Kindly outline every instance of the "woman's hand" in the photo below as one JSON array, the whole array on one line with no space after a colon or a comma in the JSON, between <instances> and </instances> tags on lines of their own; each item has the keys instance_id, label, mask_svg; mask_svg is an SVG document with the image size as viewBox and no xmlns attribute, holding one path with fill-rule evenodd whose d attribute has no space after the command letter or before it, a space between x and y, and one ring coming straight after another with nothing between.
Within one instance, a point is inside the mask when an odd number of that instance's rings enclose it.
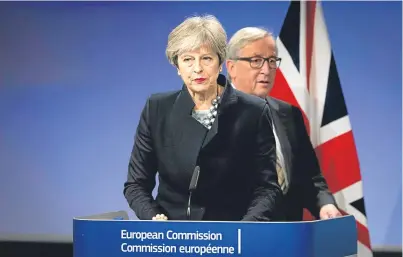
<instances>
[{"instance_id":1,"label":"woman's hand","mask_svg":"<svg viewBox=\"0 0 403 257\"><path fill-rule=\"evenodd\" d=\"M158 214L151 219L153 220L160 221L164 221L168 220L167 216L166 216L163 214Z\"/></svg>"}]
</instances>

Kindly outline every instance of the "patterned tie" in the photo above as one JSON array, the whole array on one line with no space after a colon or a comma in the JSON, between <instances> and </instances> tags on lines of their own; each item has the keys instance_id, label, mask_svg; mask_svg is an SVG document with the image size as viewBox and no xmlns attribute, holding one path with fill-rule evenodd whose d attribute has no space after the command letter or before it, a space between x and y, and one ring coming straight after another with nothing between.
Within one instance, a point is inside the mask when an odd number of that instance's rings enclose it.
<instances>
[{"instance_id":1,"label":"patterned tie","mask_svg":"<svg viewBox=\"0 0 403 257\"><path fill-rule=\"evenodd\" d=\"M285 186L285 182L284 171L282 167L279 159L278 154L277 155L276 167L278 178L278 182L282 190L284 190Z\"/></svg>"}]
</instances>

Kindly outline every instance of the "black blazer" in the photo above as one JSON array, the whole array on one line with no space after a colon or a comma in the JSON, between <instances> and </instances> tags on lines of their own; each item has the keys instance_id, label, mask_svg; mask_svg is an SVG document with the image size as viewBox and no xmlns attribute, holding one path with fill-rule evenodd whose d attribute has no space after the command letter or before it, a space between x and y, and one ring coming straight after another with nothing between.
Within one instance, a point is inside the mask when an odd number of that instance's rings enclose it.
<instances>
[{"instance_id":1,"label":"black blazer","mask_svg":"<svg viewBox=\"0 0 403 257\"><path fill-rule=\"evenodd\" d=\"M124 194L129 204L139 219L148 220L157 214L163 213L171 220L185 220L187 207L189 186L195 166L200 166L200 173L197 188L192 197L192 220L253 221L266 221L275 219L274 214L279 198L282 197L281 190L277 182L277 175L275 169L275 143L273 131L268 128L271 122L266 101L233 89L228 82L224 91L218 111L218 115L209 131L191 116L194 103L186 87L178 91L152 95L147 101L141 115L130 160L127 180L124 186ZM152 196L157 170L159 174L159 183L158 194L155 201ZM220 74L219 85L225 85L226 79Z\"/></svg>"},{"instance_id":2,"label":"black blazer","mask_svg":"<svg viewBox=\"0 0 403 257\"><path fill-rule=\"evenodd\" d=\"M284 200L281 208L287 221L298 221L303 219L303 208L307 209L317 218L319 218L319 212L321 207L326 204L333 204L337 206L334 197L330 192L324 177L322 175L318 161L305 127L303 117L301 112L298 108L280 100L268 96L266 99L269 105L273 121L282 150L286 169L286 175L289 182L289 187L284 193Z\"/></svg>"}]
</instances>

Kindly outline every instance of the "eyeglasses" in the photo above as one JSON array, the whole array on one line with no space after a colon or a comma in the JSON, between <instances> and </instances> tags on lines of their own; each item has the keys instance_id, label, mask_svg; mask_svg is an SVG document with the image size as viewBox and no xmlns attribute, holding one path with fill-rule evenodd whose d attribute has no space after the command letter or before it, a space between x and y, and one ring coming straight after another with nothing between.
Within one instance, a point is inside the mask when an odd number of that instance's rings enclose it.
<instances>
[{"instance_id":1,"label":"eyeglasses","mask_svg":"<svg viewBox=\"0 0 403 257\"><path fill-rule=\"evenodd\" d=\"M278 57L270 57L266 58L260 57L239 57L234 59L235 60L246 61L250 63L250 67L255 69L259 69L263 67L264 63L267 61L271 69L277 69L280 65L282 59Z\"/></svg>"}]
</instances>

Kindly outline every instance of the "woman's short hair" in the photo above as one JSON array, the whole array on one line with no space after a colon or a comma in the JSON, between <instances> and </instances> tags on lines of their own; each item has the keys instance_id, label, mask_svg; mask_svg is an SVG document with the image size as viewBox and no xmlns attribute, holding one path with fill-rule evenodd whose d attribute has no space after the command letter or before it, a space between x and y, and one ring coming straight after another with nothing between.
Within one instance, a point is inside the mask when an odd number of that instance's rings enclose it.
<instances>
[{"instance_id":1,"label":"woman's short hair","mask_svg":"<svg viewBox=\"0 0 403 257\"><path fill-rule=\"evenodd\" d=\"M170 63L177 66L177 62L178 56L186 52L192 51L204 46L211 48L212 51L216 52L220 60L220 66L226 58L226 51L227 35L222 25L214 15L205 15L203 16L196 16L188 18L175 28L168 36L168 42L166 50L166 55Z\"/></svg>"}]
</instances>

